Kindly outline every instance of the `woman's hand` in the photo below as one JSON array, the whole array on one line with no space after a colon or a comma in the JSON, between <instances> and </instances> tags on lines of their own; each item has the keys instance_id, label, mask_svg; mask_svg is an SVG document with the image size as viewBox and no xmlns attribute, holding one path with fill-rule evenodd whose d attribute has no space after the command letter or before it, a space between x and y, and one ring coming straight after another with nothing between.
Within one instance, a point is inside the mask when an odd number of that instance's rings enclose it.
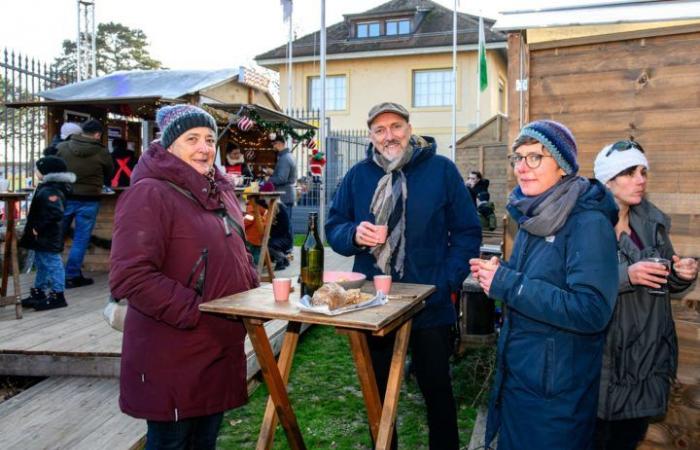
<instances>
[{"instance_id":1,"label":"woman's hand","mask_svg":"<svg viewBox=\"0 0 700 450\"><path fill-rule=\"evenodd\" d=\"M693 258L681 258L677 255L673 255L673 269L678 277L684 280L689 281L693 280L697 277L698 271L698 261Z\"/></svg>"},{"instance_id":2,"label":"woman's hand","mask_svg":"<svg viewBox=\"0 0 700 450\"><path fill-rule=\"evenodd\" d=\"M493 257L489 260L477 258L470 259L470 269L474 278L478 281L481 287L488 296L493 278L500 263L500 261L497 257Z\"/></svg>"},{"instance_id":3,"label":"woman's hand","mask_svg":"<svg viewBox=\"0 0 700 450\"><path fill-rule=\"evenodd\" d=\"M634 264L633 264L628 267L628 274L631 285L639 285L654 288L659 288L667 282L668 272L664 264L646 261L640 261Z\"/></svg>"}]
</instances>

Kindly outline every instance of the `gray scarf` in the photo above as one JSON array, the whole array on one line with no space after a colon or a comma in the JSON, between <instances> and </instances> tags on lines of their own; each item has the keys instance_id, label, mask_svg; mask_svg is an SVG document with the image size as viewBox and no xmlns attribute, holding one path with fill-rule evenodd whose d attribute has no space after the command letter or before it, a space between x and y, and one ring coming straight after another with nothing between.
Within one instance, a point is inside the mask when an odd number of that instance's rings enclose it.
<instances>
[{"instance_id":1,"label":"gray scarf","mask_svg":"<svg viewBox=\"0 0 700 450\"><path fill-rule=\"evenodd\" d=\"M395 254L395 269L402 279L403 275L405 252L405 216L407 193L407 184L405 175L401 169L410 161L414 153L414 137L401 157L390 161L375 150L373 156L373 161L385 171L385 175L379 180L372 199L370 210L375 215L375 225L389 225L386 243L377 245L370 251L375 258L377 266L384 274L391 274L391 260Z\"/></svg>"},{"instance_id":2,"label":"gray scarf","mask_svg":"<svg viewBox=\"0 0 700 450\"><path fill-rule=\"evenodd\" d=\"M571 175L565 177L546 192L536 197L528 197L522 194L521 188L516 188L511 194L508 206L512 213L514 207L519 214L517 218L521 227L533 235L545 237L553 235L564 225L581 194L587 190L590 184L589 180L579 176Z\"/></svg>"}]
</instances>

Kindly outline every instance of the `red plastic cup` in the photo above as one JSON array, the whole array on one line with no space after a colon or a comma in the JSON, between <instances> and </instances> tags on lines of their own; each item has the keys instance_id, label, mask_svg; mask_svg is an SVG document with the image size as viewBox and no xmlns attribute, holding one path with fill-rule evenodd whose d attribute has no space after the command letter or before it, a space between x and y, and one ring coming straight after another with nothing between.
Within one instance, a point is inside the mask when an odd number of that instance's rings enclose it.
<instances>
[{"instance_id":1,"label":"red plastic cup","mask_svg":"<svg viewBox=\"0 0 700 450\"><path fill-rule=\"evenodd\" d=\"M274 298L276 302L286 302L289 300L289 296L291 288L291 278L274 278L272 281Z\"/></svg>"},{"instance_id":2,"label":"red plastic cup","mask_svg":"<svg viewBox=\"0 0 700 450\"><path fill-rule=\"evenodd\" d=\"M384 244L386 241L388 233L388 226L386 225L375 225L376 227L377 239L378 244Z\"/></svg>"},{"instance_id":3,"label":"red plastic cup","mask_svg":"<svg viewBox=\"0 0 700 450\"><path fill-rule=\"evenodd\" d=\"M374 285L377 292L381 292L387 295L390 293L392 282L392 277L389 275L375 275L373 279Z\"/></svg>"}]
</instances>

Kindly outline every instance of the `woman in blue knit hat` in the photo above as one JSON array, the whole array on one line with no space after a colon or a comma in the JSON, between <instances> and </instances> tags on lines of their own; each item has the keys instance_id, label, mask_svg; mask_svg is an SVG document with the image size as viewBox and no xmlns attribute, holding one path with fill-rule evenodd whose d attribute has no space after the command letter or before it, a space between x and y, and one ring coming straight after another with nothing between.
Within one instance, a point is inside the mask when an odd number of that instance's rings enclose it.
<instances>
[{"instance_id":1,"label":"woman in blue knit hat","mask_svg":"<svg viewBox=\"0 0 700 450\"><path fill-rule=\"evenodd\" d=\"M516 139L509 159L518 183L509 197L508 212L520 226L509 262L490 260L470 260L472 272L490 298L501 300L506 306L504 323L498 342L497 371L491 395L486 434L487 447L498 434L498 450L556 449L577 450L592 449L601 364L606 328L614 308L618 276L614 224L617 219L617 209L610 193L599 182L578 176L576 140L565 126L553 121L541 120L527 124Z\"/></svg>"},{"instance_id":2,"label":"woman in blue knit hat","mask_svg":"<svg viewBox=\"0 0 700 450\"><path fill-rule=\"evenodd\" d=\"M224 411L247 403L246 360L244 347L245 329L242 323L199 312L199 304L258 286L257 272L246 249L242 214L232 184L214 165L217 128L214 117L194 105L174 105L161 108L155 117L162 137L151 144L134 169L131 186L119 199L116 209L111 255L110 288L115 298L128 298L129 306L124 325L120 378L120 407L125 414L147 420L146 450L167 449L214 449Z\"/></svg>"}]
</instances>

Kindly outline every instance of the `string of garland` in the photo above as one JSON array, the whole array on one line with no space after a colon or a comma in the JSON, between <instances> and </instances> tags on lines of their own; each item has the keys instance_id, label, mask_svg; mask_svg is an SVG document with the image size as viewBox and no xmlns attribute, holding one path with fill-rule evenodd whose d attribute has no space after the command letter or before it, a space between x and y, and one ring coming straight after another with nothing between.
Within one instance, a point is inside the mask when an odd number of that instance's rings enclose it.
<instances>
[{"instance_id":1,"label":"string of garland","mask_svg":"<svg viewBox=\"0 0 700 450\"><path fill-rule=\"evenodd\" d=\"M306 131L302 133L298 133L293 127L285 123L277 122L268 122L262 119L256 111L252 110L248 110L241 115L246 115L251 119L263 130L275 132L284 136L289 136L298 141L306 141L313 138L316 132L312 129Z\"/></svg>"}]
</instances>

